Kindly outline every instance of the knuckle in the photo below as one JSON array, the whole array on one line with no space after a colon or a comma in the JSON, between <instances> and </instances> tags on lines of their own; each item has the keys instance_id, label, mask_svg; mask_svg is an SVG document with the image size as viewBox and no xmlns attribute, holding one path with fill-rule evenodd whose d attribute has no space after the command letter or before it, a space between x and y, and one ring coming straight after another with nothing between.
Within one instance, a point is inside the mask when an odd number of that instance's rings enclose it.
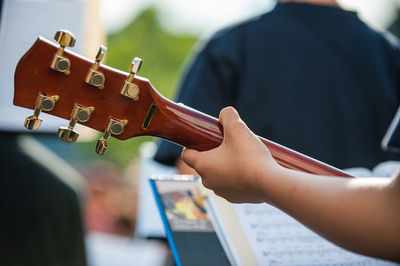
<instances>
[{"instance_id":1,"label":"knuckle","mask_svg":"<svg viewBox=\"0 0 400 266\"><path fill-rule=\"evenodd\" d=\"M206 157L201 157L203 158L198 158L194 161L194 165L196 169L197 169L199 173L208 173L211 167L213 166L210 166L210 163Z\"/></svg>"},{"instance_id":2,"label":"knuckle","mask_svg":"<svg viewBox=\"0 0 400 266\"><path fill-rule=\"evenodd\" d=\"M200 173L202 173L204 171L204 167L202 162L201 160L197 160L193 162L193 168L194 168Z\"/></svg>"},{"instance_id":3,"label":"knuckle","mask_svg":"<svg viewBox=\"0 0 400 266\"><path fill-rule=\"evenodd\" d=\"M210 185L208 180L202 177L202 180L201 178L203 186L209 189L211 189Z\"/></svg>"},{"instance_id":4,"label":"knuckle","mask_svg":"<svg viewBox=\"0 0 400 266\"><path fill-rule=\"evenodd\" d=\"M241 202L234 199L235 198L225 197L225 198L226 200L231 203L239 203Z\"/></svg>"}]
</instances>

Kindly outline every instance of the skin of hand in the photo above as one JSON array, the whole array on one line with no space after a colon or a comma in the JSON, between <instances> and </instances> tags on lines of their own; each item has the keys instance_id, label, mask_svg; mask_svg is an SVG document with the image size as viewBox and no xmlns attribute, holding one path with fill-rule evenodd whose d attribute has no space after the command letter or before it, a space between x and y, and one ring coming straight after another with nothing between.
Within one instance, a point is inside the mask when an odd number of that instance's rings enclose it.
<instances>
[{"instance_id":1,"label":"skin of hand","mask_svg":"<svg viewBox=\"0 0 400 266\"><path fill-rule=\"evenodd\" d=\"M202 178L202 182L205 187L213 190L218 195L223 197L232 202L247 202L258 203L267 201L261 189L261 182L266 182L259 177L263 177L262 172L272 173L267 176L273 176L273 171L279 167L270 154L268 149L262 143L247 127L245 123L241 120L236 110L231 107L227 107L220 112L220 122L223 126L224 132L224 138L222 144L217 148L209 151L201 152L184 148L182 155L182 159L190 167L195 169Z\"/></svg>"},{"instance_id":2,"label":"skin of hand","mask_svg":"<svg viewBox=\"0 0 400 266\"><path fill-rule=\"evenodd\" d=\"M279 166L272 157L267 149L247 127L233 108L229 107L222 110L220 114L220 122L224 129L224 139L221 145L213 150L201 152L184 148L182 155L183 161L196 170L202 178L203 185L229 201L237 203L246 202L250 203L267 202L281 209L317 233L340 246L361 254L400 262L400 171L393 178L347 178L320 176L295 171Z\"/></svg>"},{"instance_id":3,"label":"skin of hand","mask_svg":"<svg viewBox=\"0 0 400 266\"><path fill-rule=\"evenodd\" d=\"M178 173L182 175L192 175L199 176L199 175L194 169L190 167L180 158L178 158L175 165L176 168Z\"/></svg>"}]
</instances>

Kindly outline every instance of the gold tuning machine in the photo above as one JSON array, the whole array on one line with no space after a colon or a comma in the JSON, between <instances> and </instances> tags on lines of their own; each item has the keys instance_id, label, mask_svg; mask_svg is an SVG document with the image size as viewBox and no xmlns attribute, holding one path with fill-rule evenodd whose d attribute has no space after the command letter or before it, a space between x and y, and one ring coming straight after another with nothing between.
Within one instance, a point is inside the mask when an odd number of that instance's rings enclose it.
<instances>
[{"instance_id":1,"label":"gold tuning machine","mask_svg":"<svg viewBox=\"0 0 400 266\"><path fill-rule=\"evenodd\" d=\"M60 46L55 54L51 63L51 68L55 70L65 74L65 75L69 75L70 73L70 60L67 58L63 56L64 51L65 47L72 47L75 45L76 39L72 33L68 31L64 30L60 30L62 31L57 31L54 37L54 38L60 45Z\"/></svg>"},{"instance_id":2,"label":"gold tuning machine","mask_svg":"<svg viewBox=\"0 0 400 266\"><path fill-rule=\"evenodd\" d=\"M71 119L69 124L68 127L60 127L58 130L57 134L58 136L62 141L70 143L70 142L74 142L78 139L79 135L78 131L73 130L77 122L86 122L89 120L91 115L95 109L94 107L83 107L77 104L76 103L71 114Z\"/></svg>"},{"instance_id":3,"label":"gold tuning machine","mask_svg":"<svg viewBox=\"0 0 400 266\"><path fill-rule=\"evenodd\" d=\"M139 87L134 83L133 84L133 80L136 74L140 69L142 63L142 59L135 57L132 61L131 65L130 66L130 72L128 77L125 81L123 86L121 90L121 94L136 101L139 99L139 95L140 91Z\"/></svg>"},{"instance_id":4,"label":"gold tuning machine","mask_svg":"<svg viewBox=\"0 0 400 266\"><path fill-rule=\"evenodd\" d=\"M99 71L98 71L100 64L104 57L105 53L107 49L105 46L101 45L95 59L95 61L91 68L90 68L85 80L85 82L100 89L103 89L104 87L105 78L104 74Z\"/></svg>"},{"instance_id":5,"label":"gold tuning machine","mask_svg":"<svg viewBox=\"0 0 400 266\"><path fill-rule=\"evenodd\" d=\"M98 140L96 147L96 151L99 155L103 155L106 151L108 147L108 140L111 135L119 135L123 133L124 129L128 122L128 120L119 120L114 118L110 118L110 119L104 132L104 133L103 137Z\"/></svg>"},{"instance_id":6,"label":"gold tuning machine","mask_svg":"<svg viewBox=\"0 0 400 266\"><path fill-rule=\"evenodd\" d=\"M39 115L42 110L45 111L51 111L54 107L56 103L59 99L59 95L49 96L48 96L44 93L40 93L40 91L36 99L34 113L33 115L26 118L24 124L25 127L30 130L34 130L40 127L42 120L39 116Z\"/></svg>"}]
</instances>

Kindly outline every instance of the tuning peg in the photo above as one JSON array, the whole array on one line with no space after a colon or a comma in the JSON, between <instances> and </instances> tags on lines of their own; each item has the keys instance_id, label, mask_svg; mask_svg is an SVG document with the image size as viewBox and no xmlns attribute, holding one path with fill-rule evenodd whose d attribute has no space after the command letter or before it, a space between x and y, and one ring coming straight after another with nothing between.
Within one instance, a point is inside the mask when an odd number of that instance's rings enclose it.
<instances>
[{"instance_id":1,"label":"tuning peg","mask_svg":"<svg viewBox=\"0 0 400 266\"><path fill-rule=\"evenodd\" d=\"M142 63L142 59L135 57L132 61L130 67L130 72L128 77L125 81L123 86L121 90L121 94L136 101L140 98L139 97L140 90L138 86L132 82L136 74L140 69Z\"/></svg>"},{"instance_id":2,"label":"tuning peg","mask_svg":"<svg viewBox=\"0 0 400 266\"><path fill-rule=\"evenodd\" d=\"M104 57L105 53L107 49L105 46L101 45L98 52L96 56L95 62L89 70L89 71L86 77L85 82L100 89L103 89L104 87L105 78L104 74L98 71L100 64Z\"/></svg>"},{"instance_id":3,"label":"tuning peg","mask_svg":"<svg viewBox=\"0 0 400 266\"><path fill-rule=\"evenodd\" d=\"M51 68L55 70L63 73L67 75L70 73L70 60L67 58L63 56L64 51L65 47L72 47L75 45L76 39L72 33L68 31L64 30L60 30L62 31L57 31L54 37L54 38L60 45L60 46L57 51L53 58L51 65Z\"/></svg>"},{"instance_id":4,"label":"tuning peg","mask_svg":"<svg viewBox=\"0 0 400 266\"><path fill-rule=\"evenodd\" d=\"M34 130L40 127L42 120L39 116L39 115L42 110L45 111L50 111L54 108L55 104L59 99L59 95L50 96L46 96L46 94L44 93L39 93L36 99L34 113L33 115L26 118L24 124L25 127L30 130Z\"/></svg>"},{"instance_id":5,"label":"tuning peg","mask_svg":"<svg viewBox=\"0 0 400 266\"><path fill-rule=\"evenodd\" d=\"M88 107L86 108L81 106L77 104L76 103L71 114L71 119L69 124L68 127L60 127L58 130L57 134L58 136L62 141L70 143L71 142L75 142L79 136L78 132L74 130L74 126L75 126L77 122L87 122L90 118L91 114L94 112L95 108L93 107Z\"/></svg>"},{"instance_id":6,"label":"tuning peg","mask_svg":"<svg viewBox=\"0 0 400 266\"><path fill-rule=\"evenodd\" d=\"M108 147L108 140L111 135L119 135L123 133L124 129L128 122L128 120L119 120L114 118L110 118L110 119L104 132L104 133L103 137L98 140L96 147L96 151L99 155L103 155L106 151Z\"/></svg>"}]
</instances>

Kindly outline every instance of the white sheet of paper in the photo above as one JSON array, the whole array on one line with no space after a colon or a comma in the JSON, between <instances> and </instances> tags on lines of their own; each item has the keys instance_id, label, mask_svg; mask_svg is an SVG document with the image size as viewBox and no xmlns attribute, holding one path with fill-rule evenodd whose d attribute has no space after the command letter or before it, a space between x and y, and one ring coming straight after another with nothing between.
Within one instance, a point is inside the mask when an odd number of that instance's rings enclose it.
<instances>
[{"instance_id":1,"label":"white sheet of paper","mask_svg":"<svg viewBox=\"0 0 400 266\"><path fill-rule=\"evenodd\" d=\"M153 193L150 186L149 177L159 174L162 175L171 175L176 174L176 169L173 167L169 167L161 164L153 160L153 157L156 151L156 144L152 142L146 142L141 145L140 150L140 178L138 202L138 212L136 228L136 234L141 237L165 237L165 231L154 197Z\"/></svg>"},{"instance_id":2,"label":"white sheet of paper","mask_svg":"<svg viewBox=\"0 0 400 266\"><path fill-rule=\"evenodd\" d=\"M358 167L344 169L344 171L349 173L357 177L390 177L396 173L400 168L400 161L386 161L378 164L371 170L366 168Z\"/></svg>"},{"instance_id":3,"label":"white sheet of paper","mask_svg":"<svg viewBox=\"0 0 400 266\"><path fill-rule=\"evenodd\" d=\"M39 35L53 41L54 34L61 29L67 29L73 33L77 39L76 46L70 49L81 54L81 48L84 42L83 29L84 0L38 0L34 1L22 0L5 0L3 4L0 28L0 126L0 130L11 131L27 131L24 127L24 121L26 117L33 114L33 111L19 107L13 105L14 85L14 71L19 60L35 41ZM58 127L65 124L64 120L45 114L40 114L44 121L38 130L48 132L56 132Z\"/></svg>"},{"instance_id":4,"label":"white sheet of paper","mask_svg":"<svg viewBox=\"0 0 400 266\"><path fill-rule=\"evenodd\" d=\"M255 255L258 265L283 265L287 266L316 265L378 265L398 265L392 263L363 256L347 251L329 242L304 226L283 212L276 208L267 204L235 204L235 208L244 231Z\"/></svg>"}]
</instances>

